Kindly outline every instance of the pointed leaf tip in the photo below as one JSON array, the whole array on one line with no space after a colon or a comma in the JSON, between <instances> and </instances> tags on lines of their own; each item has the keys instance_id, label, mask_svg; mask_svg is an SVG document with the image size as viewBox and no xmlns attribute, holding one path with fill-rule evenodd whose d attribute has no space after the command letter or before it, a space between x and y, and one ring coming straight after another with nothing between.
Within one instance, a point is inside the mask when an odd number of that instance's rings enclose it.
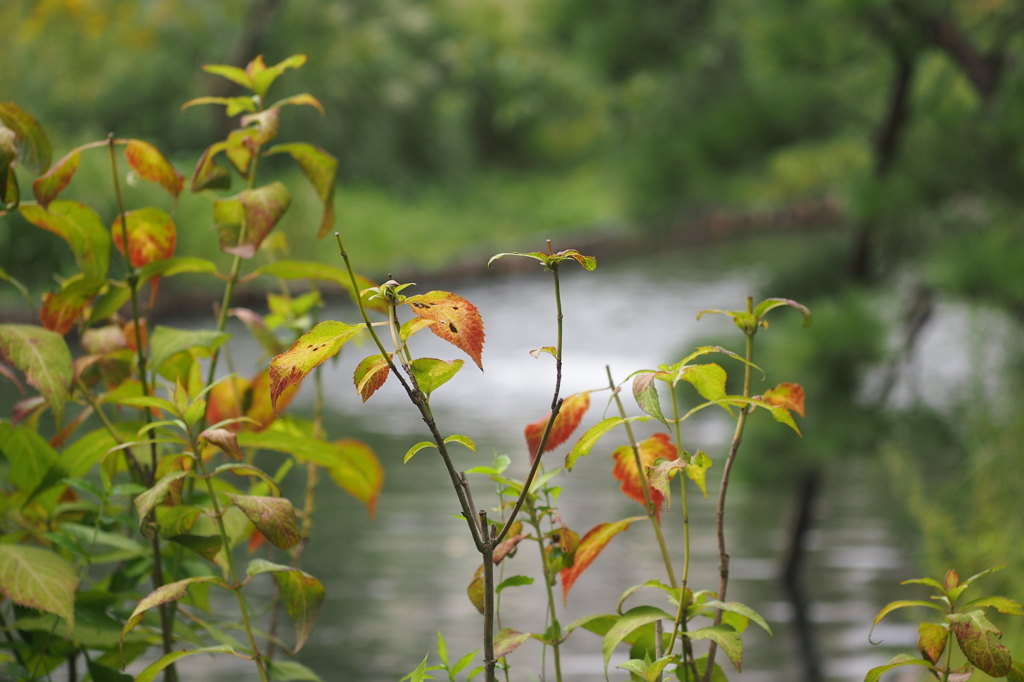
<instances>
[{"instance_id":1,"label":"pointed leaf tip","mask_svg":"<svg viewBox=\"0 0 1024 682\"><path fill-rule=\"evenodd\" d=\"M430 326L430 330L436 335L467 353L482 371L481 355L485 341L484 324L477 308L467 300L453 293L442 291L433 291L426 294L410 297L404 301L417 316L440 322Z\"/></svg>"}]
</instances>

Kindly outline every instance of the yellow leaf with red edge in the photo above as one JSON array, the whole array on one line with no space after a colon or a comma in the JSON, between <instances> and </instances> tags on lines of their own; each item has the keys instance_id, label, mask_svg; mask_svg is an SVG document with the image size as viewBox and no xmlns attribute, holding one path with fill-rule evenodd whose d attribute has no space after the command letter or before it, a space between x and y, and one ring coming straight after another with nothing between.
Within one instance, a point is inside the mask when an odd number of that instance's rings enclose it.
<instances>
[{"instance_id":1,"label":"yellow leaf with red edge","mask_svg":"<svg viewBox=\"0 0 1024 682\"><path fill-rule=\"evenodd\" d=\"M383 355L374 355L366 358L356 367L353 378L356 389L364 402L384 384L390 373L390 369L387 358Z\"/></svg>"},{"instance_id":2,"label":"yellow leaf with red edge","mask_svg":"<svg viewBox=\"0 0 1024 682\"><path fill-rule=\"evenodd\" d=\"M178 173L162 153L154 146L146 142L135 139L128 139L125 154L129 166L143 179L159 184L176 200L183 189L185 180L184 176Z\"/></svg>"},{"instance_id":3,"label":"yellow leaf with red edge","mask_svg":"<svg viewBox=\"0 0 1024 682\"><path fill-rule=\"evenodd\" d=\"M39 177L33 182L32 189L38 203L45 209L68 185L79 167L81 156L81 150L76 148L59 160L43 175Z\"/></svg>"},{"instance_id":4,"label":"yellow leaf with red edge","mask_svg":"<svg viewBox=\"0 0 1024 682\"><path fill-rule=\"evenodd\" d=\"M802 417L805 417L805 411L804 402L805 398L803 388L799 384L787 382L784 382L766 392L762 397L763 400L771 405L788 409L794 411Z\"/></svg>"},{"instance_id":5,"label":"yellow leaf with red edge","mask_svg":"<svg viewBox=\"0 0 1024 682\"><path fill-rule=\"evenodd\" d=\"M363 330L364 326L351 326L338 321L327 321L319 324L298 339L288 351L273 358L270 363L269 373L271 402L276 411L278 401L284 390L290 386L299 384L312 370L336 354L347 341Z\"/></svg>"},{"instance_id":6,"label":"yellow leaf with red edge","mask_svg":"<svg viewBox=\"0 0 1024 682\"><path fill-rule=\"evenodd\" d=\"M404 302L420 317L437 321L441 324L431 325L430 330L436 335L467 353L482 370L481 356L485 338L483 321L476 307L464 298L449 292L441 291L433 291L422 295L407 298Z\"/></svg>"},{"instance_id":7,"label":"yellow leaf with red edge","mask_svg":"<svg viewBox=\"0 0 1024 682\"><path fill-rule=\"evenodd\" d=\"M129 257L134 267L139 268L153 262L173 257L176 246L176 229L172 219L166 212L157 208L150 207L126 212ZM114 244L123 255L125 251L124 244L124 232L120 214L110 229Z\"/></svg>"},{"instance_id":8,"label":"yellow leaf with red edge","mask_svg":"<svg viewBox=\"0 0 1024 682\"><path fill-rule=\"evenodd\" d=\"M51 294L44 294L40 317L43 327L64 335L70 330L81 315L84 309L104 285L105 281L82 278L67 281L59 292Z\"/></svg>"},{"instance_id":9,"label":"yellow leaf with red edge","mask_svg":"<svg viewBox=\"0 0 1024 682\"><path fill-rule=\"evenodd\" d=\"M645 505L644 482L637 469L632 446L622 446L614 451L612 456L615 461L612 473L615 479L621 482L621 490L629 497ZM660 459L670 461L678 459L678 451L666 433L656 433L650 438L639 443L638 447L640 462L643 471L652 466ZM652 488L650 492L655 508L659 513L664 498L658 490Z\"/></svg>"},{"instance_id":10,"label":"yellow leaf with red edge","mask_svg":"<svg viewBox=\"0 0 1024 682\"><path fill-rule=\"evenodd\" d=\"M563 605L566 601L569 591L577 579L593 562L615 535L620 533L628 528L630 524L638 520L646 519L648 517L634 517L613 523L605 523L599 524L590 530L580 541L576 550L572 566L563 569L560 573L563 590Z\"/></svg>"},{"instance_id":11,"label":"yellow leaf with red edge","mask_svg":"<svg viewBox=\"0 0 1024 682\"><path fill-rule=\"evenodd\" d=\"M544 449L545 452L553 450L566 441L578 426L590 405L590 399L589 392L571 395L564 400L553 425ZM536 458L541 439L550 417L550 411L544 417L526 426L524 433L531 457L531 462Z\"/></svg>"}]
</instances>

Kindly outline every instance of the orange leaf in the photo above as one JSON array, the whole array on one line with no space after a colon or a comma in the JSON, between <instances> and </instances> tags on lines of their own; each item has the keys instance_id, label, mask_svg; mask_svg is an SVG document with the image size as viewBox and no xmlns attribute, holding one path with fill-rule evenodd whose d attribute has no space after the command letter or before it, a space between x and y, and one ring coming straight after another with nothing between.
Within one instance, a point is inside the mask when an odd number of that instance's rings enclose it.
<instances>
[{"instance_id":1,"label":"orange leaf","mask_svg":"<svg viewBox=\"0 0 1024 682\"><path fill-rule=\"evenodd\" d=\"M564 400L558 415L555 419L545 447L545 452L553 450L566 441L578 426L590 405L589 393L581 393L572 395ZM526 426L524 433L531 456L531 463L536 458L542 437L551 413L549 412L544 417Z\"/></svg>"},{"instance_id":2,"label":"orange leaf","mask_svg":"<svg viewBox=\"0 0 1024 682\"><path fill-rule=\"evenodd\" d=\"M476 307L465 299L450 292L433 291L423 295L409 297L405 301L417 316L442 322L429 327L433 333L464 351L471 357L480 369L482 369L481 355L485 339L483 322Z\"/></svg>"},{"instance_id":3,"label":"orange leaf","mask_svg":"<svg viewBox=\"0 0 1024 682\"><path fill-rule=\"evenodd\" d=\"M130 260L135 267L142 267L150 263L173 257L176 245L176 228L170 216L161 209L149 207L126 213ZM112 225L111 234L116 247L124 255L124 231L119 214Z\"/></svg>"},{"instance_id":4,"label":"orange leaf","mask_svg":"<svg viewBox=\"0 0 1024 682\"><path fill-rule=\"evenodd\" d=\"M804 390L799 384L787 382L783 382L774 388L767 391L762 397L763 400L771 405L788 409L797 412L801 417L805 417L804 398Z\"/></svg>"},{"instance_id":5,"label":"orange leaf","mask_svg":"<svg viewBox=\"0 0 1024 682\"><path fill-rule=\"evenodd\" d=\"M368 357L361 361L355 370L353 380L357 390L364 402L384 384L389 375L390 371L387 358L381 354Z\"/></svg>"},{"instance_id":6,"label":"orange leaf","mask_svg":"<svg viewBox=\"0 0 1024 682\"><path fill-rule=\"evenodd\" d=\"M252 378L251 383L252 394L245 416L254 420L259 424L248 424L244 427L255 432L259 432L267 428L277 417L271 402L269 370L264 370ZM288 387L283 390L277 399L277 410L281 411L288 407L298 390L298 384Z\"/></svg>"},{"instance_id":7,"label":"orange leaf","mask_svg":"<svg viewBox=\"0 0 1024 682\"><path fill-rule=\"evenodd\" d=\"M299 384L313 369L338 353L343 345L351 338L364 329L364 326L352 326L336 321L327 321L319 324L298 339L288 351L273 358L270 363L269 371L271 404L275 409L282 393L290 386Z\"/></svg>"},{"instance_id":8,"label":"orange leaf","mask_svg":"<svg viewBox=\"0 0 1024 682\"><path fill-rule=\"evenodd\" d=\"M565 603L568 594L572 586L578 578L591 564L615 535L627 529L632 522L647 517L635 517L618 522L599 524L590 530L581 540L575 554L573 565L560 571L563 589L563 603Z\"/></svg>"},{"instance_id":9,"label":"orange leaf","mask_svg":"<svg viewBox=\"0 0 1024 682\"><path fill-rule=\"evenodd\" d=\"M224 420L242 417L242 407L247 391L251 391L251 385L249 381L241 377L236 377L220 382L211 389L207 398L206 418L210 425L216 424ZM239 422L221 427L237 433L243 427Z\"/></svg>"},{"instance_id":10,"label":"orange leaf","mask_svg":"<svg viewBox=\"0 0 1024 682\"><path fill-rule=\"evenodd\" d=\"M247 547L247 552L251 554L257 551L265 542L267 538L256 528L254 526L250 535Z\"/></svg>"},{"instance_id":11,"label":"orange leaf","mask_svg":"<svg viewBox=\"0 0 1024 682\"><path fill-rule=\"evenodd\" d=\"M178 173L170 163L156 147L143 141L131 138L127 143L125 155L129 165L139 176L148 181L160 184L176 200L183 189L185 180L184 176Z\"/></svg>"},{"instance_id":12,"label":"orange leaf","mask_svg":"<svg viewBox=\"0 0 1024 682\"><path fill-rule=\"evenodd\" d=\"M638 471L631 446L622 446L614 451L612 456L615 461L613 476L622 483L621 489L626 495L642 504L646 504L643 489L644 484ZM641 465L645 471L647 467L653 466L658 459L670 461L678 459L678 451L666 433L657 433L638 444L639 454ZM655 508L659 513L664 498L658 490L651 488L650 492Z\"/></svg>"}]
</instances>

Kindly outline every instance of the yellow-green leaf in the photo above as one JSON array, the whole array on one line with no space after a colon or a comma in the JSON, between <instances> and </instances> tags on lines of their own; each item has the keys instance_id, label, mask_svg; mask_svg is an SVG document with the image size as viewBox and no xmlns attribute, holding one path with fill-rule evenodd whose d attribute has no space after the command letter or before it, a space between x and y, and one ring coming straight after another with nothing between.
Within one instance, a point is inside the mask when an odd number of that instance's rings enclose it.
<instances>
[{"instance_id":1,"label":"yellow-green leaf","mask_svg":"<svg viewBox=\"0 0 1024 682\"><path fill-rule=\"evenodd\" d=\"M227 496L245 515L270 542L282 549L289 549L297 544L301 538L293 504L286 498L228 494Z\"/></svg>"},{"instance_id":2,"label":"yellow-green leaf","mask_svg":"<svg viewBox=\"0 0 1024 682\"><path fill-rule=\"evenodd\" d=\"M12 365L23 372L29 384L37 388L50 405L59 431L62 422L64 409L74 374L73 365L69 349L62 336L52 331L31 325L1 324L0 329L0 354Z\"/></svg>"},{"instance_id":3,"label":"yellow-green leaf","mask_svg":"<svg viewBox=\"0 0 1024 682\"><path fill-rule=\"evenodd\" d=\"M277 401L282 392L289 386L300 383L313 369L335 355L347 341L363 330L364 326L351 326L338 321L327 321L319 324L310 331L299 338L288 351L271 359L269 374L272 403L276 411Z\"/></svg>"}]
</instances>

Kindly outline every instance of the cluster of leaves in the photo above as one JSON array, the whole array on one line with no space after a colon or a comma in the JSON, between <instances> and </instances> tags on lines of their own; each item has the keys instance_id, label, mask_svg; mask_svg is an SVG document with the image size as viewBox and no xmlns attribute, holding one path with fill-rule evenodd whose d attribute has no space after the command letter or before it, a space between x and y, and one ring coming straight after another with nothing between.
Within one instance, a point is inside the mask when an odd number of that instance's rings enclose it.
<instances>
[{"instance_id":1,"label":"cluster of leaves","mask_svg":"<svg viewBox=\"0 0 1024 682\"><path fill-rule=\"evenodd\" d=\"M992 678L1005 678L1013 682L1024 680L1024 665L1012 659L1009 650L998 642L1002 632L987 618L985 609L993 609L1002 614L1024 617L1024 607L1019 603L1003 596L991 596L960 603L960 599L965 590L980 578L1005 566L988 569L962 581L955 570L949 570L941 582L932 578L911 579L900 584L922 584L935 590L929 601L913 600L894 601L884 606L874 620L874 627L887 615L896 610L909 607L921 607L938 611L942 616L942 622L920 622L918 646L921 658L901 653L883 665L869 670L864 682L877 682L887 671L906 666L919 666L925 668L944 682L965 682L972 677L976 668ZM959 667L953 668L954 640L965 661L957 661Z\"/></svg>"},{"instance_id":2,"label":"cluster of leaves","mask_svg":"<svg viewBox=\"0 0 1024 682\"><path fill-rule=\"evenodd\" d=\"M163 653L135 678L176 680L175 661L200 652L226 653L255 661L262 680L319 679L295 661L274 662L267 649L283 642L271 631L261 652L251 620L253 611L241 589L257 576L271 573L277 585L276 609L282 606L295 623L294 653L306 643L324 598L323 584L298 566L312 526L312 507L299 511L281 492L281 483L297 465L308 469L306 501L310 505L318 467L374 513L384 477L371 448L351 438L328 442L319 411L312 420L277 416L291 402L296 387L280 386L266 358L312 328L322 302L316 281L336 282L355 294L349 278L336 269L275 258L283 242L269 237L289 206L289 192L282 183L256 184L259 158L288 153L299 165L325 203L321 234L333 223L334 158L305 142L263 148L277 136L281 108L290 105L322 106L309 93L264 105L267 90L286 69L302 67L306 57L299 54L268 68L260 57L243 69L218 65L203 67L250 90L246 97L192 99L185 107L205 103L225 104L229 116L241 114L240 127L205 152L192 175L190 190L209 195L222 249L235 257L230 272L222 274L210 260L175 256L174 206L187 181L157 149L143 140L114 138L78 146L52 165L49 141L37 120L13 103L0 103L0 177L4 212L18 210L28 222L65 240L81 270L43 298L38 324L0 324L0 376L23 393L9 420L0 420L0 451L6 461L0 520L0 609L8 653L0 654L2 671L15 679L34 679L83 654L94 681L132 679L116 671L156 645ZM157 326L150 332L148 318L162 278L188 273L212 275L226 282L215 328L194 330ZM82 153L109 153L119 213L107 222L87 204L58 198L77 173ZM232 375L215 382L219 353L231 336L225 329L229 314L243 322L268 353L250 379ZM125 209L115 150L122 149L132 175L159 185L170 195L170 206ZM236 283L262 276L277 278L283 293L268 295L269 317L230 304ZM210 609L212 585L237 596L238 614ZM221 152L248 188L225 197L211 191L231 187L231 171L216 164ZM272 473L255 466L253 456L260 450L283 453ZM243 575L235 567L235 548L246 540L251 558ZM44 412L52 412L56 433L48 442L39 432ZM32 183L33 201L24 200L19 177L25 170L37 176ZM292 297L287 280L309 280L312 291ZM263 253L269 260L241 278L242 263ZM122 276L112 276L111 246L124 258ZM74 353L64 337L75 329L82 348ZM28 396L22 378L39 393ZM0 277L25 292L6 272ZM139 292L149 284L148 306Z\"/></svg>"}]
</instances>

